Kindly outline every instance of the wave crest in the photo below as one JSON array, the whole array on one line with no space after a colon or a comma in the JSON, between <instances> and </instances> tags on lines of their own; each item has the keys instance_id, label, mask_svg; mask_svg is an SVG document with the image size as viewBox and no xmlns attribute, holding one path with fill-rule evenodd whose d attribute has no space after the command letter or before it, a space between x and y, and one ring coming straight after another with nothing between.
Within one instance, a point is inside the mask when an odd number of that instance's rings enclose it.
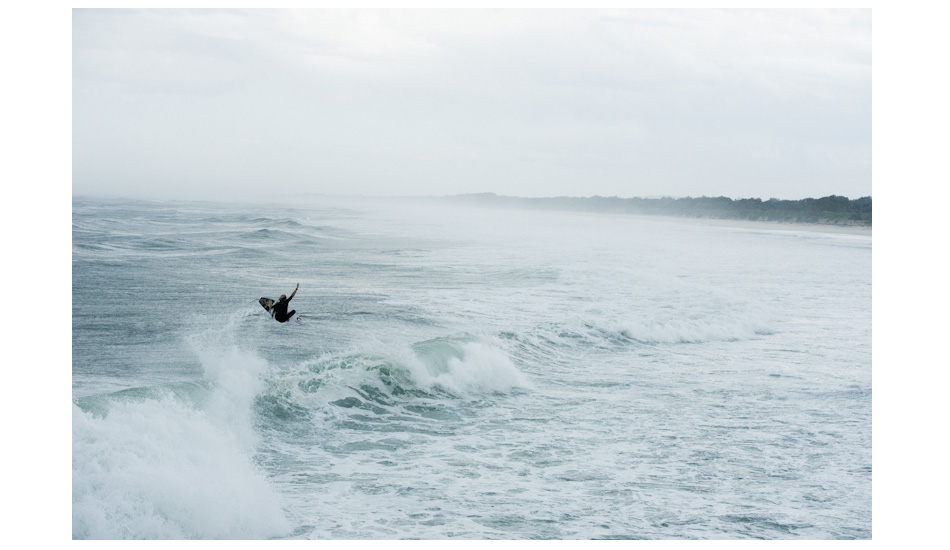
<instances>
[{"instance_id":1,"label":"wave crest","mask_svg":"<svg viewBox=\"0 0 950 550\"><path fill-rule=\"evenodd\" d=\"M73 539L235 539L262 538L285 535L290 529L281 498L252 461L258 441L250 408L267 363L255 355L230 348L203 347L199 354L207 381L182 386L135 389L77 400L73 407L72 477L73 481Z\"/></svg>"}]
</instances>

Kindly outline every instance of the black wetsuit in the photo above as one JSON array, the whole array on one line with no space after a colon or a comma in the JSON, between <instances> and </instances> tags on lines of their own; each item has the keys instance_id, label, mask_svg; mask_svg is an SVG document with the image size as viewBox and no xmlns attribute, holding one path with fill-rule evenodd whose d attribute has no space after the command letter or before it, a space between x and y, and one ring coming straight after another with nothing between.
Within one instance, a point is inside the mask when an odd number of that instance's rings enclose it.
<instances>
[{"instance_id":1,"label":"black wetsuit","mask_svg":"<svg viewBox=\"0 0 950 550\"><path fill-rule=\"evenodd\" d=\"M274 318L279 322L283 323L292 318L295 314L295 310L291 310L288 314L287 310L289 303L293 296L291 297L275 303L272 307Z\"/></svg>"}]
</instances>

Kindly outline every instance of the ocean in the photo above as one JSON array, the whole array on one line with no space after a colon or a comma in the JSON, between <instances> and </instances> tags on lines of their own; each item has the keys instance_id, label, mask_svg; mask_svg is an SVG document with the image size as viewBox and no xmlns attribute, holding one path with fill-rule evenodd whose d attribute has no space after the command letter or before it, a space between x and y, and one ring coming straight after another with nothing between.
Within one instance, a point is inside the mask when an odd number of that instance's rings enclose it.
<instances>
[{"instance_id":1,"label":"ocean","mask_svg":"<svg viewBox=\"0 0 950 550\"><path fill-rule=\"evenodd\" d=\"M264 204L134 200L74 197L72 209L72 537L82 539L871 539L871 237L792 225L737 224L585 213L465 208L429 201L311 197ZM291 304L303 322L276 323L257 301L290 293L300 283Z\"/></svg>"}]
</instances>

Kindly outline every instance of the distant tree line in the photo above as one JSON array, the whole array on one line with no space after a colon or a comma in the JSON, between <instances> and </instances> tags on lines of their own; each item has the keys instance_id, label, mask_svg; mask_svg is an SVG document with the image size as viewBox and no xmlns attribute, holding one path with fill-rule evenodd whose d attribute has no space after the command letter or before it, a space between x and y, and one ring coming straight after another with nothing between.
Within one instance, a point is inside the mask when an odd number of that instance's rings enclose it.
<instances>
[{"instance_id":1,"label":"distant tree line","mask_svg":"<svg viewBox=\"0 0 950 550\"><path fill-rule=\"evenodd\" d=\"M843 196L832 195L816 199L787 200L750 198L734 200L728 197L642 198L594 197L572 197L526 198L500 196L493 193L481 193L449 197L454 200L490 206L635 214L659 215L704 218L731 219L870 226L872 222L872 198L869 196L851 200Z\"/></svg>"}]
</instances>

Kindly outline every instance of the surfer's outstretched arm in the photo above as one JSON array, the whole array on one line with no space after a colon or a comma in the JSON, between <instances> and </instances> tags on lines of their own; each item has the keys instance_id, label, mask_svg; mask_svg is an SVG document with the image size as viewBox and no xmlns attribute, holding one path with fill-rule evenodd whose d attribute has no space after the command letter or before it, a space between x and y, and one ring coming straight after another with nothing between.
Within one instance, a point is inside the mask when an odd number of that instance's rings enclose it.
<instances>
[{"instance_id":1,"label":"surfer's outstretched arm","mask_svg":"<svg viewBox=\"0 0 950 550\"><path fill-rule=\"evenodd\" d=\"M292 293L288 299L288 301L293 298L299 288L299 284L298 282L295 289Z\"/></svg>"}]
</instances>

